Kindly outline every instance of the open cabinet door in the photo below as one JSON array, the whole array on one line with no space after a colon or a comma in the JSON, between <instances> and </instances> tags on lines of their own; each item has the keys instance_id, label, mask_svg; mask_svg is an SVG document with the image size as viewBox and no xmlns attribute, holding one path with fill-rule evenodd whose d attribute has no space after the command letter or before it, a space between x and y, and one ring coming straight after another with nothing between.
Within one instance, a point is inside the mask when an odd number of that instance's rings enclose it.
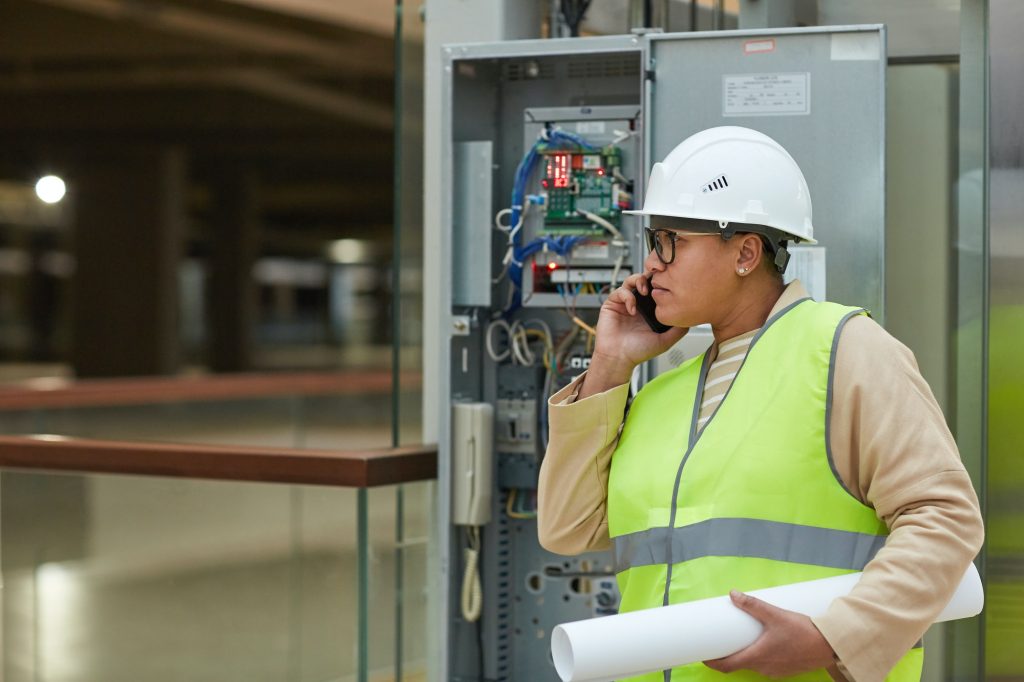
<instances>
[{"instance_id":1,"label":"open cabinet door","mask_svg":"<svg viewBox=\"0 0 1024 682\"><path fill-rule=\"evenodd\" d=\"M813 205L814 233L819 245L796 248L786 277L799 276L814 297L868 308L878 322L884 322L885 168L885 92L886 46L884 25L650 35L647 98L648 159L653 163L662 159L683 139L703 129L726 125L753 128L777 140L796 160L808 181Z\"/></svg>"}]
</instances>

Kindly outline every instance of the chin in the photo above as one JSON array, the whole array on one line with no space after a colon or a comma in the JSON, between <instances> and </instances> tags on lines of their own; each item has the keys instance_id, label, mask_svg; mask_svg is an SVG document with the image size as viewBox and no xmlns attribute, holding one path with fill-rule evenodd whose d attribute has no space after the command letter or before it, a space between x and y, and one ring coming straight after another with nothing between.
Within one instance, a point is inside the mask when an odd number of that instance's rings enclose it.
<instances>
[{"instance_id":1,"label":"chin","mask_svg":"<svg viewBox=\"0 0 1024 682\"><path fill-rule=\"evenodd\" d=\"M678 315L670 316L672 319L663 319L661 315L657 315L658 320L665 324L678 327L692 328L707 323L707 320L703 320L696 316Z\"/></svg>"}]
</instances>

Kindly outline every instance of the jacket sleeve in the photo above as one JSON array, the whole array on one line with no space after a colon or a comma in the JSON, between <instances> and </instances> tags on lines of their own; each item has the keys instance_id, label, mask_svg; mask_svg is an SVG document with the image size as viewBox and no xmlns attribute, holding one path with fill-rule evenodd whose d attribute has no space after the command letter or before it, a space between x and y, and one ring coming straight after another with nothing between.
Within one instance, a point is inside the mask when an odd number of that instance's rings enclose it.
<instances>
[{"instance_id":1,"label":"jacket sleeve","mask_svg":"<svg viewBox=\"0 0 1024 682\"><path fill-rule=\"evenodd\" d=\"M891 531L884 547L866 567L863 576L849 596L837 600L814 622L835 651L848 677L858 682L880 682L905 653L918 642L951 597L968 566L983 544L984 530L977 497L941 411L911 352L869 318L853 318L841 333L836 359L831 438L836 469L849 492L873 508Z\"/></svg>"},{"instance_id":2,"label":"jacket sleeve","mask_svg":"<svg viewBox=\"0 0 1024 682\"><path fill-rule=\"evenodd\" d=\"M608 478L612 455L616 447L628 394L628 383L578 401L574 400L585 374L550 398L548 403L549 417L549 441L540 472L538 488L538 532L540 543L546 550L565 555L610 549L611 544L608 533L606 502Z\"/></svg>"}]
</instances>

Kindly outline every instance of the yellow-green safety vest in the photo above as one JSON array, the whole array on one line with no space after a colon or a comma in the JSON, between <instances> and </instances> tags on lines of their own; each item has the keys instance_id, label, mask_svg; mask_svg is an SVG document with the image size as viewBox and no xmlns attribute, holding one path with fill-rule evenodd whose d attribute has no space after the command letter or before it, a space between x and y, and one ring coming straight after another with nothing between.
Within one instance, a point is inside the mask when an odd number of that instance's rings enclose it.
<instances>
[{"instance_id":1,"label":"yellow-green safety vest","mask_svg":"<svg viewBox=\"0 0 1024 682\"><path fill-rule=\"evenodd\" d=\"M872 508L859 501L842 483L830 454L829 429L834 362L839 334L846 321L865 310L802 299L771 317L753 340L730 388L707 424L697 432L700 402L711 361L706 353L650 381L634 398L612 461L608 490L608 523L614 546L617 578L622 596L621 613L723 595L733 589L747 591L844 574L863 569L885 542L888 530ZM629 679L646 682L690 680L767 680L750 670L725 675L697 663ZM887 680L920 680L924 649L915 646L891 671ZM789 679L829 681L831 677L822 669Z\"/></svg>"}]
</instances>

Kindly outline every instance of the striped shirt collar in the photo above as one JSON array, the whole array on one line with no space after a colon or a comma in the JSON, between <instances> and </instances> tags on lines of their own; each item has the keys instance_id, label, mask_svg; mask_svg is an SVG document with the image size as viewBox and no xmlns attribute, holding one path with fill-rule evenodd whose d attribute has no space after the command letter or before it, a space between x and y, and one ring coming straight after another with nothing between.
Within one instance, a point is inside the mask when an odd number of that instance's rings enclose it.
<instances>
[{"instance_id":1,"label":"striped shirt collar","mask_svg":"<svg viewBox=\"0 0 1024 682\"><path fill-rule=\"evenodd\" d=\"M795 279L788 284L779 298L769 313L767 320L769 319L789 306L801 299L810 297L808 292L799 280ZM734 340L752 332L744 332L746 333L725 340L713 347L714 358L717 357L719 348L726 346Z\"/></svg>"}]
</instances>

